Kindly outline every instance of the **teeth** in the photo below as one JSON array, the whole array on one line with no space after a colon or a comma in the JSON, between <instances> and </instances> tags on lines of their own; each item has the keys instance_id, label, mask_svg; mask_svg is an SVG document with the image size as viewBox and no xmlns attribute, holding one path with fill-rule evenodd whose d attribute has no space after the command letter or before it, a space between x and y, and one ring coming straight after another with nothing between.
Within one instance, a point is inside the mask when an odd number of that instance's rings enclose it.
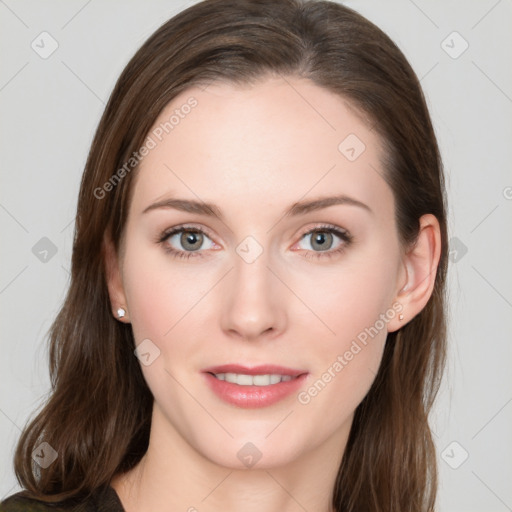
<instances>
[{"instance_id":1,"label":"teeth","mask_svg":"<svg viewBox=\"0 0 512 512\"><path fill-rule=\"evenodd\" d=\"M265 375L252 375L229 373L220 373L214 375L220 380L224 380L228 382L244 386L250 385L265 386L276 384L280 382L286 382L292 380L292 376L286 375L269 374Z\"/></svg>"},{"instance_id":2,"label":"teeth","mask_svg":"<svg viewBox=\"0 0 512 512\"><path fill-rule=\"evenodd\" d=\"M271 375L269 376L270 384L275 384L281 381L281 376L279 375Z\"/></svg>"}]
</instances>

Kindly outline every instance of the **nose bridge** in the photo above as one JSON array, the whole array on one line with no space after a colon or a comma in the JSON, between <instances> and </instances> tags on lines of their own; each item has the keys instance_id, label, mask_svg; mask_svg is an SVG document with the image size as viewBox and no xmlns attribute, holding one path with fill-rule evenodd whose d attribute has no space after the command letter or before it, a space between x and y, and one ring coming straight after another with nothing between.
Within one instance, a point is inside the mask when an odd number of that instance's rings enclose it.
<instances>
[{"instance_id":1,"label":"nose bridge","mask_svg":"<svg viewBox=\"0 0 512 512\"><path fill-rule=\"evenodd\" d=\"M283 327L284 314L282 303L278 298L277 280L269 269L270 263L270 254L254 236L247 236L235 249L233 260L234 267L231 278L223 316L223 328L227 331L235 331L242 337L248 339L254 339L270 329L278 331Z\"/></svg>"}]
</instances>

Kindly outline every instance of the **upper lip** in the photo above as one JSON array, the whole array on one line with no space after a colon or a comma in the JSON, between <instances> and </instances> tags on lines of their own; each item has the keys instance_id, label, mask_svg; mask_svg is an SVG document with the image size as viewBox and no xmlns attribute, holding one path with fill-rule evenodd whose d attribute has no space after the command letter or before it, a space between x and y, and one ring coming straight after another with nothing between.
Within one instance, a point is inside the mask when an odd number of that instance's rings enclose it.
<instances>
[{"instance_id":1,"label":"upper lip","mask_svg":"<svg viewBox=\"0 0 512 512\"><path fill-rule=\"evenodd\" d=\"M251 375L265 375L269 374L280 375L288 375L293 377L297 377L308 372L308 371L289 368L272 364L268 364L250 367L244 366L237 364L223 364L225 365L214 366L201 370L206 373L212 373L216 374L223 373L231 373Z\"/></svg>"}]
</instances>

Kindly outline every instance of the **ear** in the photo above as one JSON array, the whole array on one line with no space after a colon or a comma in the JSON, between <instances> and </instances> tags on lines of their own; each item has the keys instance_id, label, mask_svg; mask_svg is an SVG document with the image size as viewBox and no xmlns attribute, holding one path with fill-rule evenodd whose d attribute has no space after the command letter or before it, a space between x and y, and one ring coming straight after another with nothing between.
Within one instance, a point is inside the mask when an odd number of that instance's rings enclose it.
<instances>
[{"instance_id":1,"label":"ear","mask_svg":"<svg viewBox=\"0 0 512 512\"><path fill-rule=\"evenodd\" d=\"M388 324L388 332L394 332L411 320L422 311L432 294L441 252L441 236L439 222L433 214L425 214L420 219L420 228L416 243L407 251L403 258L398 287L399 290L395 296L393 309L398 313ZM402 314L404 319L400 320Z\"/></svg>"},{"instance_id":2,"label":"ear","mask_svg":"<svg viewBox=\"0 0 512 512\"><path fill-rule=\"evenodd\" d=\"M113 317L124 323L129 323L129 315L122 278L121 267L121 262L119 256L116 251L113 242L106 233L103 240L103 254L106 279L110 300ZM121 307L124 311L124 316L120 317L118 311Z\"/></svg>"}]
</instances>

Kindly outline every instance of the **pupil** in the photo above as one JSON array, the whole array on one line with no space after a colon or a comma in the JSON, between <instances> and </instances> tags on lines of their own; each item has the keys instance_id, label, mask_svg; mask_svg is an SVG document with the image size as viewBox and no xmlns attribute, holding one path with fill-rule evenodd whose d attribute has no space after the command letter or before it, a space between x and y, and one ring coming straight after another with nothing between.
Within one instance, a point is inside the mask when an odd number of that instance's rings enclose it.
<instances>
[{"instance_id":1,"label":"pupil","mask_svg":"<svg viewBox=\"0 0 512 512\"><path fill-rule=\"evenodd\" d=\"M323 232L319 232L319 234L318 234L313 238L314 242L320 246L320 248L324 248L324 247L327 243L326 239L327 237L327 233Z\"/></svg>"},{"instance_id":2,"label":"pupil","mask_svg":"<svg viewBox=\"0 0 512 512\"><path fill-rule=\"evenodd\" d=\"M186 245L187 244L193 245L195 244L197 245L198 238L198 234L197 233L189 232L185 236L185 242L186 240L185 247ZM191 247L193 248L191 249L197 249L195 248Z\"/></svg>"}]
</instances>

